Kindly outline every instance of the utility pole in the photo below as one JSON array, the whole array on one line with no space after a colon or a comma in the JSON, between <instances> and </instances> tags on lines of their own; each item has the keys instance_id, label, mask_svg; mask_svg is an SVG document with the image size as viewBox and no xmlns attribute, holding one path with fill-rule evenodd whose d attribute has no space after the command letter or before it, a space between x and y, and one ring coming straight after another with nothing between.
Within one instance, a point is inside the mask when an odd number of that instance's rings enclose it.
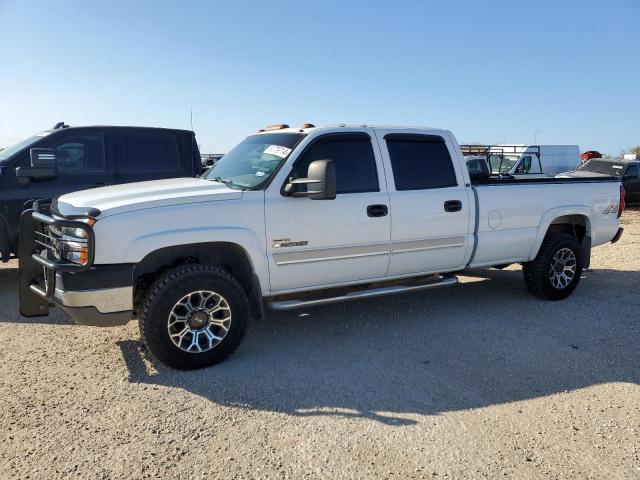
<instances>
[{"instance_id":1,"label":"utility pole","mask_svg":"<svg viewBox=\"0 0 640 480\"><path fill-rule=\"evenodd\" d=\"M538 130L534 132L534 138L533 143L536 144L537 142L537 135L542 132L544 131L542 130Z\"/></svg>"}]
</instances>

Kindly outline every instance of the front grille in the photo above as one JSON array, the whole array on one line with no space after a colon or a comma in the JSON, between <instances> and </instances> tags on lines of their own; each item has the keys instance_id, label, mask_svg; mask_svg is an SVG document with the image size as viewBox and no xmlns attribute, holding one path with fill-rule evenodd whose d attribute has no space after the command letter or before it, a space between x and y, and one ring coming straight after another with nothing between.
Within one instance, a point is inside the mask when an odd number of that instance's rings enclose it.
<instances>
[{"instance_id":1,"label":"front grille","mask_svg":"<svg viewBox=\"0 0 640 480\"><path fill-rule=\"evenodd\" d=\"M35 242L49 251L53 258L57 261L61 260L62 256L62 231L52 225L41 224L41 228L34 229L35 237Z\"/></svg>"}]
</instances>

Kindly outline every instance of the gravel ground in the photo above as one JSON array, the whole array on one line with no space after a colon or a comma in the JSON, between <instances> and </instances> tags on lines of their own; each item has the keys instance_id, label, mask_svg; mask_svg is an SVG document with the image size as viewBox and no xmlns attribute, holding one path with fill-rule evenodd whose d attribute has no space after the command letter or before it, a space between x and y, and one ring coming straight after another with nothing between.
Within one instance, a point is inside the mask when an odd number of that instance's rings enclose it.
<instances>
[{"instance_id":1,"label":"gravel ground","mask_svg":"<svg viewBox=\"0 0 640 480\"><path fill-rule=\"evenodd\" d=\"M303 313L273 314L251 327L243 344L226 363L201 372L173 372L152 361L138 341L137 324L108 329L72 326L58 311L46 319L21 319L17 312L17 263L8 263L0 274L0 436L0 477L5 478L355 478L571 478L640 479L640 294L640 211L629 211L623 218L627 230L618 244L595 248L592 266L573 296L558 304L541 301L527 294L519 266L502 271L476 271L452 288L313 309Z\"/></svg>"}]
</instances>

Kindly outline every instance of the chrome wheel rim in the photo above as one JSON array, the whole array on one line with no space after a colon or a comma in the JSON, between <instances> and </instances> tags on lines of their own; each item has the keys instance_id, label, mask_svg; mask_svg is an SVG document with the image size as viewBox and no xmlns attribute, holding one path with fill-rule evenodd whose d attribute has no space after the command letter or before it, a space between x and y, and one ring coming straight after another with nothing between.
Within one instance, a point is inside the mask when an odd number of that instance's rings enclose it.
<instances>
[{"instance_id":1,"label":"chrome wheel rim","mask_svg":"<svg viewBox=\"0 0 640 480\"><path fill-rule=\"evenodd\" d=\"M554 256L551 262L550 273L549 277L553 287L560 290L569 286L572 282L576 274L577 262L574 252L568 248L561 248Z\"/></svg>"},{"instance_id":2,"label":"chrome wheel rim","mask_svg":"<svg viewBox=\"0 0 640 480\"><path fill-rule=\"evenodd\" d=\"M168 317L168 333L171 340L176 347L188 353L201 353L209 351L216 347L226 336L229 330L232 318L229 304L223 296L215 292L206 290L198 290L190 293L181 298L173 307Z\"/></svg>"}]
</instances>

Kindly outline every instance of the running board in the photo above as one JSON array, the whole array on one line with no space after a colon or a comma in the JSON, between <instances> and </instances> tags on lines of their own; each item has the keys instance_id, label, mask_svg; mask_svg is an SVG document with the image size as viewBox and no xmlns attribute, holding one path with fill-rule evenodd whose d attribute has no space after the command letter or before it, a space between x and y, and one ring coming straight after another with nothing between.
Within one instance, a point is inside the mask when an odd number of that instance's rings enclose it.
<instances>
[{"instance_id":1,"label":"running board","mask_svg":"<svg viewBox=\"0 0 640 480\"><path fill-rule=\"evenodd\" d=\"M266 301L268 307L274 310L281 311L297 309L303 307L318 306L328 304L387 295L391 294L408 292L438 287L445 286L454 285L458 283L457 277L452 275L444 276L439 276L441 275L417 282L406 284L395 284L391 286L376 287L365 289L347 291L347 293L324 297L306 298L291 298L284 300Z\"/></svg>"}]
</instances>

